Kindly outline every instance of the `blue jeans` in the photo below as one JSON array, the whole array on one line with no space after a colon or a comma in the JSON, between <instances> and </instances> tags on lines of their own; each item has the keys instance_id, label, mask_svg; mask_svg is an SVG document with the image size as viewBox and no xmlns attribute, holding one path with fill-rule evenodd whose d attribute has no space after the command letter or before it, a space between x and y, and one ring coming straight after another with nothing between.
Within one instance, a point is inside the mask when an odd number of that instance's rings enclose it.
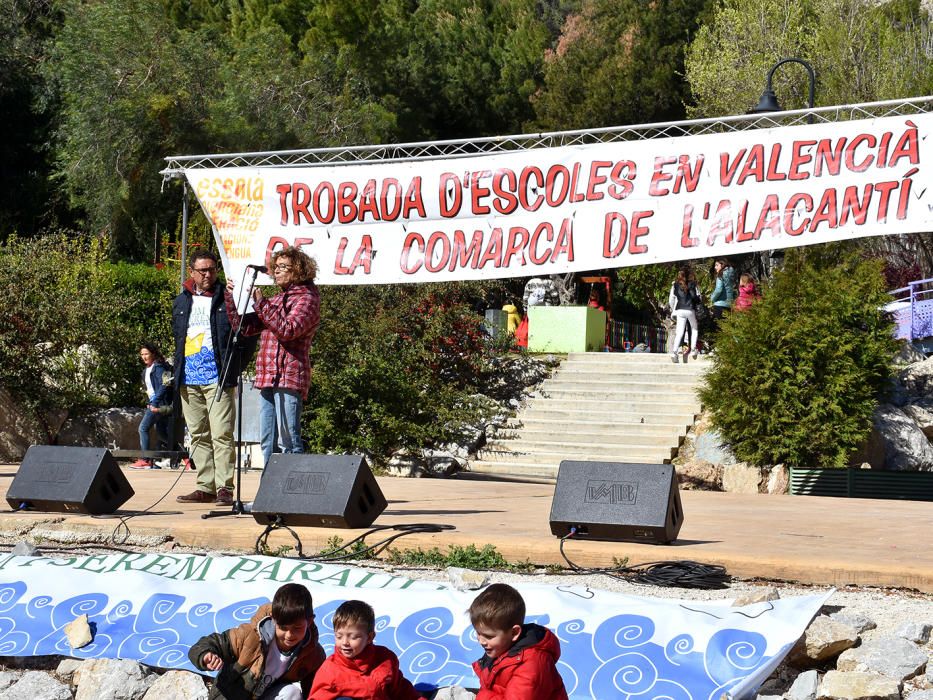
<instances>
[{"instance_id":1,"label":"blue jeans","mask_svg":"<svg viewBox=\"0 0 933 700\"><path fill-rule=\"evenodd\" d=\"M297 391L285 389L263 388L260 392L260 437L265 466L267 466L273 452L286 453L304 453L300 430L300 419L303 402L301 395Z\"/></svg>"},{"instance_id":2,"label":"blue jeans","mask_svg":"<svg viewBox=\"0 0 933 700\"><path fill-rule=\"evenodd\" d=\"M150 441L149 432L151 427L155 425L159 444L157 449L166 449L170 446L169 435L169 416L151 411L149 406L146 406L145 412L139 426L139 433L140 449L145 451L150 449Z\"/></svg>"}]
</instances>

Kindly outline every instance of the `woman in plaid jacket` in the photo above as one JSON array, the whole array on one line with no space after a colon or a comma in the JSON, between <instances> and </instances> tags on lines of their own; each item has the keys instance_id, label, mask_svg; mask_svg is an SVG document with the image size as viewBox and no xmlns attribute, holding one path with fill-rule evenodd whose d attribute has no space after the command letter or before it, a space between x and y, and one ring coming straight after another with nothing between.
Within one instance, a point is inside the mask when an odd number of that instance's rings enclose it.
<instances>
[{"instance_id":1,"label":"woman in plaid jacket","mask_svg":"<svg viewBox=\"0 0 933 700\"><path fill-rule=\"evenodd\" d=\"M241 333L245 335L260 335L260 346L256 361L256 376L253 387L260 389L260 425L261 445L266 465L273 452L303 453L300 424L303 401L307 398L311 380L310 350L320 319L320 296L315 284L316 264L309 256L296 247L289 247L271 254L270 272L280 292L268 299L257 288L253 293L254 312L244 316ZM239 318L232 295L228 289L226 300L227 314L235 328Z\"/></svg>"}]
</instances>

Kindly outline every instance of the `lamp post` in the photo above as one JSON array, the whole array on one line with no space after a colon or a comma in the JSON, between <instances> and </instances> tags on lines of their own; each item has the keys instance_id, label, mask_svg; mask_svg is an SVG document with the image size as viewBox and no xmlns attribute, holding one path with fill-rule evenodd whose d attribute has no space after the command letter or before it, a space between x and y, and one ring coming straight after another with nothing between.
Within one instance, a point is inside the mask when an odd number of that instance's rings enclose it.
<instances>
[{"instance_id":1,"label":"lamp post","mask_svg":"<svg viewBox=\"0 0 933 700\"><path fill-rule=\"evenodd\" d=\"M770 112L783 111L772 88L773 75L779 67L787 63L797 63L805 67L808 73L809 79L808 107L813 110L815 95L815 73L811 64L804 60L796 58L786 58L777 62L768 72L765 89L757 105L749 111L749 114L757 114ZM807 122L813 124L813 115L809 114Z\"/></svg>"}]
</instances>

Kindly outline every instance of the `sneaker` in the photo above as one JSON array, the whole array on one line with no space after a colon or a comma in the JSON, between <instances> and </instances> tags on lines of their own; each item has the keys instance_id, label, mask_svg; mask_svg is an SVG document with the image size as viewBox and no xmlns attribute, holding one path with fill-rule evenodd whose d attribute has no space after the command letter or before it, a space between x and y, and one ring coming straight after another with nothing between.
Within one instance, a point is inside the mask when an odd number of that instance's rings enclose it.
<instances>
[{"instance_id":1,"label":"sneaker","mask_svg":"<svg viewBox=\"0 0 933 700\"><path fill-rule=\"evenodd\" d=\"M146 459L139 459L131 464L130 464L128 468L137 470L153 469L153 461Z\"/></svg>"},{"instance_id":2,"label":"sneaker","mask_svg":"<svg viewBox=\"0 0 933 700\"><path fill-rule=\"evenodd\" d=\"M165 459L157 460L154 465L154 468L161 469L166 469L170 467L171 463L170 458L163 458Z\"/></svg>"},{"instance_id":3,"label":"sneaker","mask_svg":"<svg viewBox=\"0 0 933 700\"><path fill-rule=\"evenodd\" d=\"M694 350L692 354L692 359L696 361L697 360L699 356L699 352L698 350Z\"/></svg>"},{"instance_id":4,"label":"sneaker","mask_svg":"<svg viewBox=\"0 0 933 700\"><path fill-rule=\"evenodd\" d=\"M221 487L217 492L215 503L219 505L233 505L233 491L230 489Z\"/></svg>"},{"instance_id":5,"label":"sneaker","mask_svg":"<svg viewBox=\"0 0 933 700\"><path fill-rule=\"evenodd\" d=\"M184 470L190 470L194 471L195 467L193 461L189 458L184 458L183 460Z\"/></svg>"},{"instance_id":6,"label":"sneaker","mask_svg":"<svg viewBox=\"0 0 933 700\"><path fill-rule=\"evenodd\" d=\"M195 489L192 493L176 497L176 502L187 503L215 503L216 495Z\"/></svg>"},{"instance_id":7,"label":"sneaker","mask_svg":"<svg viewBox=\"0 0 933 700\"><path fill-rule=\"evenodd\" d=\"M671 353L671 359L674 364L679 363L679 356L678 352L674 351L676 352Z\"/></svg>"}]
</instances>

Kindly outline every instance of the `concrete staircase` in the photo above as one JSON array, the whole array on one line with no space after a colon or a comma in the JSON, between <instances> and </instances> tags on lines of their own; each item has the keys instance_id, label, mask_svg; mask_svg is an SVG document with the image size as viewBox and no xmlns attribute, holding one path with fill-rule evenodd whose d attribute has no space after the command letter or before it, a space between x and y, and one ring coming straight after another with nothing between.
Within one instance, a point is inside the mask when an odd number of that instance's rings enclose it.
<instances>
[{"instance_id":1,"label":"concrete staircase","mask_svg":"<svg viewBox=\"0 0 933 700\"><path fill-rule=\"evenodd\" d=\"M564 460L666 463L675 455L680 443L700 410L700 402L695 393L707 364L703 356L686 364L673 364L668 354L638 353L571 353L550 378L541 384L520 413L496 433L468 466L470 472L536 481L556 480L559 463Z\"/></svg>"}]
</instances>

